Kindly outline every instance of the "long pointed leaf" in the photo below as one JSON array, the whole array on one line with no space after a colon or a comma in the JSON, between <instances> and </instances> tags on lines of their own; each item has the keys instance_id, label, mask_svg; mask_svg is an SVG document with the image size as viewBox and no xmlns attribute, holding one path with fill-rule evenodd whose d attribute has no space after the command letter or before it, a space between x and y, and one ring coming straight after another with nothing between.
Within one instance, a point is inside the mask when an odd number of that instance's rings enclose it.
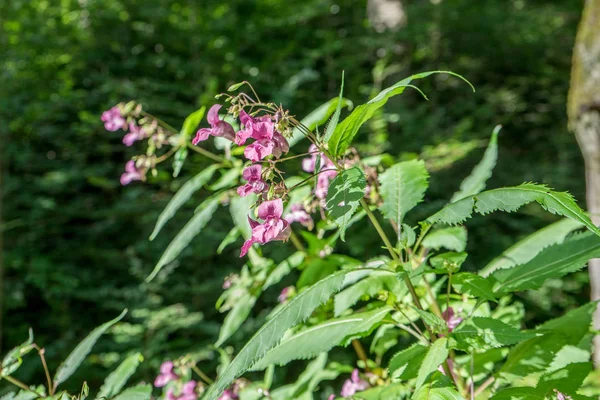
<instances>
[{"instance_id":1,"label":"long pointed leaf","mask_svg":"<svg viewBox=\"0 0 600 400\"><path fill-rule=\"evenodd\" d=\"M118 394L136 370L139 365L143 360L143 356L138 352L127 357L112 373L107 376L96 397L109 399Z\"/></svg>"},{"instance_id":2,"label":"long pointed leaf","mask_svg":"<svg viewBox=\"0 0 600 400\"><path fill-rule=\"evenodd\" d=\"M126 308L119 316L112 320L107 322L96 328L81 342L76 347L59 367L54 378L54 384L55 388L69 378L81 364L90 352L91 352L92 348L101 335L105 333L110 328L124 317L127 312Z\"/></svg>"},{"instance_id":3,"label":"long pointed leaf","mask_svg":"<svg viewBox=\"0 0 600 400\"><path fill-rule=\"evenodd\" d=\"M342 106L343 102L344 77L344 72L342 72L342 78L340 91L336 109L333 115L326 128L324 138L324 142L327 143L333 134L338 124Z\"/></svg>"}]
</instances>

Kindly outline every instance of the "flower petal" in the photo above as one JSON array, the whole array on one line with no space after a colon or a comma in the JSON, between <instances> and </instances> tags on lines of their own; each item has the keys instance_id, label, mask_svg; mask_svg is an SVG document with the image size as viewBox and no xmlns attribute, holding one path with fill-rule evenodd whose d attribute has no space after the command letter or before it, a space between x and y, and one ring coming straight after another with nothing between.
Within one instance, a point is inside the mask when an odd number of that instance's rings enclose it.
<instances>
[{"instance_id":1,"label":"flower petal","mask_svg":"<svg viewBox=\"0 0 600 400\"><path fill-rule=\"evenodd\" d=\"M211 126L213 126L217 125L220 120L219 117L218 113L220 109L222 106L219 104L214 104L209 110L207 116L207 120Z\"/></svg>"}]
</instances>

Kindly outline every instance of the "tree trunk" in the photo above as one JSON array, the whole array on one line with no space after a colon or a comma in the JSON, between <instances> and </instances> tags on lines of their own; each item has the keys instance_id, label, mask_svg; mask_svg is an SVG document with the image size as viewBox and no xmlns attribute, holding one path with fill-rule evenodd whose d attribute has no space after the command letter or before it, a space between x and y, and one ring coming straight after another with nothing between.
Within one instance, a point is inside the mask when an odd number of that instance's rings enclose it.
<instances>
[{"instance_id":1,"label":"tree trunk","mask_svg":"<svg viewBox=\"0 0 600 400\"><path fill-rule=\"evenodd\" d=\"M593 221L596 225L600 225L600 0L586 0L583 13L574 48L568 104L569 123L570 127L575 133L585 161L586 191L587 207ZM600 300L600 259L594 259L589 261L589 273L591 289L591 300ZM593 358L596 368L600 368L600 334L594 338L594 354ZM600 305L594 315L594 328L600 331Z\"/></svg>"}]
</instances>

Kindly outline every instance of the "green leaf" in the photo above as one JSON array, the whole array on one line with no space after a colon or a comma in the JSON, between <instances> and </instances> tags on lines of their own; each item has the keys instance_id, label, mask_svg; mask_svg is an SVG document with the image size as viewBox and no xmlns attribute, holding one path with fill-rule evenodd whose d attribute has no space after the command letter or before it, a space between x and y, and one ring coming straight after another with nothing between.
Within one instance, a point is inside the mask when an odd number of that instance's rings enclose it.
<instances>
[{"instance_id":1,"label":"green leaf","mask_svg":"<svg viewBox=\"0 0 600 400\"><path fill-rule=\"evenodd\" d=\"M429 260L431 265L434 269L435 272L440 273L457 272L466 259L468 254L464 252L459 253L453 252L446 252L433 257Z\"/></svg>"},{"instance_id":2,"label":"green leaf","mask_svg":"<svg viewBox=\"0 0 600 400\"><path fill-rule=\"evenodd\" d=\"M126 389L114 398L113 400L150 400L151 397L152 387L150 384L142 384Z\"/></svg>"},{"instance_id":3,"label":"green leaf","mask_svg":"<svg viewBox=\"0 0 600 400\"><path fill-rule=\"evenodd\" d=\"M271 392L271 400L286 400L290 399L309 400L313 400L312 393L317 387L320 382L324 380L331 380L337 378L339 372L332 370L325 369L327 358L327 353L322 353L313 361L308 364L306 368L294 383L277 388Z\"/></svg>"},{"instance_id":4,"label":"green leaf","mask_svg":"<svg viewBox=\"0 0 600 400\"><path fill-rule=\"evenodd\" d=\"M416 377L422 362L427 352L428 347L418 343L416 343L411 346L395 354L391 359L388 367L390 375L393 379L400 379L406 381Z\"/></svg>"},{"instance_id":5,"label":"green leaf","mask_svg":"<svg viewBox=\"0 0 600 400\"><path fill-rule=\"evenodd\" d=\"M138 352L127 357L105 380L96 397L109 399L119 393L133 373L134 373L139 365L143 360L143 356Z\"/></svg>"},{"instance_id":6,"label":"green leaf","mask_svg":"<svg viewBox=\"0 0 600 400\"><path fill-rule=\"evenodd\" d=\"M470 196L448 205L427 219L426 223L432 225L436 223L456 224L461 223L472 216L473 211L484 215L497 210L511 212L518 210L523 205L536 201L546 210L552 213L570 218L584 224L588 229L600 236L600 230L591 221L585 212L579 208L570 194L566 192L556 192L543 185L529 183L525 183L515 187L508 187L486 191L474 196Z\"/></svg>"},{"instance_id":7,"label":"green leaf","mask_svg":"<svg viewBox=\"0 0 600 400\"><path fill-rule=\"evenodd\" d=\"M589 259L600 257L600 238L590 233L578 235L562 243L551 246L541 252L527 263L509 268L495 271L490 277L498 281L494 287L494 292L499 295L508 292L537 289L541 287L546 280L552 278L559 278L569 273L574 272L584 267Z\"/></svg>"},{"instance_id":8,"label":"green leaf","mask_svg":"<svg viewBox=\"0 0 600 400\"><path fill-rule=\"evenodd\" d=\"M569 219L563 219L528 236L515 244L506 250L499 256L494 259L478 272L485 277L489 275L496 270L508 268L512 266L528 262L545 248L551 245L561 243L575 230L584 226L581 222Z\"/></svg>"},{"instance_id":9,"label":"green leaf","mask_svg":"<svg viewBox=\"0 0 600 400\"><path fill-rule=\"evenodd\" d=\"M344 77L344 70L342 73L342 78L340 91L336 109L328 124L326 128L325 133L323 140L326 144L329 141L335 130L338 124L339 119L343 102Z\"/></svg>"},{"instance_id":10,"label":"green leaf","mask_svg":"<svg viewBox=\"0 0 600 400\"><path fill-rule=\"evenodd\" d=\"M547 370L559 351L566 345L577 345L589 331L592 320L592 315L596 307L597 302L592 302L572 310L558 318L546 322L533 331L533 333L544 334L518 344L510 351L506 361L499 371L499 376L506 380L510 381Z\"/></svg>"},{"instance_id":11,"label":"green leaf","mask_svg":"<svg viewBox=\"0 0 600 400\"><path fill-rule=\"evenodd\" d=\"M571 394L575 394L589 373L593 371L593 366L591 362L583 362L570 364L561 369L542 375L535 389L542 395L547 396L555 395L554 391L555 389L562 393L569 395Z\"/></svg>"},{"instance_id":12,"label":"green leaf","mask_svg":"<svg viewBox=\"0 0 600 400\"><path fill-rule=\"evenodd\" d=\"M261 370L271 364L284 365L293 360L313 358L320 353L325 352L338 345L342 344L347 345L349 338L369 334L393 308L386 306L378 309L366 312L352 314L351 316L329 320L296 333L286 338L277 346L272 349L254 365L253 370Z\"/></svg>"},{"instance_id":13,"label":"green leaf","mask_svg":"<svg viewBox=\"0 0 600 400\"><path fill-rule=\"evenodd\" d=\"M561 369L565 367L570 364L575 363L588 362L591 356L590 351L582 349L578 347L571 345L566 345L558 351L555 356L551 363L546 372L553 372Z\"/></svg>"},{"instance_id":14,"label":"green leaf","mask_svg":"<svg viewBox=\"0 0 600 400\"><path fill-rule=\"evenodd\" d=\"M363 171L357 167L353 167L338 174L331 183L328 190L326 207L329 211L329 214L340 228L340 234L342 241L345 241L345 231L352 216L358 207L360 200L364 197L364 193L366 186L366 180Z\"/></svg>"},{"instance_id":15,"label":"green leaf","mask_svg":"<svg viewBox=\"0 0 600 400\"><path fill-rule=\"evenodd\" d=\"M370 276L350 286L334 296L334 315L338 316L358 302L364 296L368 296L372 297L376 295L381 291L387 290L393 292L398 297L402 297L407 290L406 286L398 280L395 272L383 270L373 271Z\"/></svg>"},{"instance_id":16,"label":"green leaf","mask_svg":"<svg viewBox=\"0 0 600 400\"><path fill-rule=\"evenodd\" d=\"M242 324L248 317L256 301L256 297L248 293L247 293L239 299L228 313L220 330L218 339L214 346L219 347L237 331Z\"/></svg>"},{"instance_id":17,"label":"green leaf","mask_svg":"<svg viewBox=\"0 0 600 400\"><path fill-rule=\"evenodd\" d=\"M511 345L539 336L534 333L528 332L523 332L499 320L485 317L474 317L463 322L453 331L451 335L457 342L459 348L466 350L472 348L477 349L481 349L488 346L494 348Z\"/></svg>"},{"instance_id":18,"label":"green leaf","mask_svg":"<svg viewBox=\"0 0 600 400\"><path fill-rule=\"evenodd\" d=\"M422 387L418 390L416 390L411 399L414 400L465 400L456 390L451 380L438 371L436 371L431 378L430 383Z\"/></svg>"},{"instance_id":19,"label":"green leaf","mask_svg":"<svg viewBox=\"0 0 600 400\"><path fill-rule=\"evenodd\" d=\"M336 97L323 104L314 110L300 122L312 132L318 126L323 126L335 111L339 103L339 98ZM306 136L298 127L293 130L292 136L288 141L290 148ZM351 108L353 104L349 99L342 99L342 107L347 107Z\"/></svg>"},{"instance_id":20,"label":"green leaf","mask_svg":"<svg viewBox=\"0 0 600 400\"><path fill-rule=\"evenodd\" d=\"M544 396L539 394L539 393L535 388L531 387L512 387L500 391L493 395L489 400L543 400L546 398Z\"/></svg>"},{"instance_id":21,"label":"green leaf","mask_svg":"<svg viewBox=\"0 0 600 400\"><path fill-rule=\"evenodd\" d=\"M278 343L286 331L307 318L320 305L327 301L331 295L340 290L346 283L355 281L367 275L372 269L365 268L356 270L344 270L333 274L318 282L314 285L301 292L282 307L262 326L240 351L233 361L224 368L216 381L209 389L206 395L206 400L215 400L232 381L248 370L257 360L261 358L273 347Z\"/></svg>"},{"instance_id":22,"label":"green leaf","mask_svg":"<svg viewBox=\"0 0 600 400\"><path fill-rule=\"evenodd\" d=\"M480 163L476 166L468 177L461 183L459 191L454 194L450 202L452 203L466 197L478 194L485 189L487 180L491 177L493 169L497 161L498 151L497 140L498 134L501 128L501 125L497 125L494 129L488 146Z\"/></svg>"},{"instance_id":23,"label":"green leaf","mask_svg":"<svg viewBox=\"0 0 600 400\"><path fill-rule=\"evenodd\" d=\"M391 167L379 176L381 197L383 198L383 204L380 209L385 218L392 220L398 227L402 225L403 219L407 212L413 208L423 200L425 191L427 190L429 176L423 160L413 160L399 163Z\"/></svg>"},{"instance_id":24,"label":"green leaf","mask_svg":"<svg viewBox=\"0 0 600 400\"><path fill-rule=\"evenodd\" d=\"M264 284L262 289L263 291L275 284L276 284L285 276L290 273L292 269L297 268L304 262L305 257L305 253L298 251L290 256L286 259L278 264L269 274Z\"/></svg>"},{"instance_id":25,"label":"green leaf","mask_svg":"<svg viewBox=\"0 0 600 400\"><path fill-rule=\"evenodd\" d=\"M238 89L242 86L248 82L244 81L242 82L236 83L231 85L227 90L228 92L234 91Z\"/></svg>"},{"instance_id":26,"label":"green leaf","mask_svg":"<svg viewBox=\"0 0 600 400\"><path fill-rule=\"evenodd\" d=\"M419 369L415 386L416 390L420 389L431 374L436 371L439 366L448 358L448 340L444 337L436 340L429 348Z\"/></svg>"},{"instance_id":27,"label":"green leaf","mask_svg":"<svg viewBox=\"0 0 600 400\"><path fill-rule=\"evenodd\" d=\"M228 233L224 239L222 240L217 249L217 254L222 254L223 250L236 241L240 235L240 231L238 227L234 226Z\"/></svg>"},{"instance_id":28,"label":"green leaf","mask_svg":"<svg viewBox=\"0 0 600 400\"><path fill-rule=\"evenodd\" d=\"M179 174L188 154L188 150L187 147L182 147L175 153L173 161L173 177L176 178Z\"/></svg>"},{"instance_id":29,"label":"green leaf","mask_svg":"<svg viewBox=\"0 0 600 400\"><path fill-rule=\"evenodd\" d=\"M389 400L406 399L411 392L409 388L404 385L391 383L393 384L381 386L377 386L357 393L350 397L353 400Z\"/></svg>"},{"instance_id":30,"label":"green leaf","mask_svg":"<svg viewBox=\"0 0 600 400\"><path fill-rule=\"evenodd\" d=\"M249 239L252 233L252 230L248 221L253 205L257 202L257 196L253 194L244 197L234 196L231 200L229 209L234 223L238 228L245 239Z\"/></svg>"},{"instance_id":31,"label":"green leaf","mask_svg":"<svg viewBox=\"0 0 600 400\"><path fill-rule=\"evenodd\" d=\"M211 187L210 185L210 190L215 191L225 188L230 188L237 184L240 177L242 173L242 169L240 168L234 167L229 169L224 173L219 178Z\"/></svg>"},{"instance_id":32,"label":"green leaf","mask_svg":"<svg viewBox=\"0 0 600 400\"><path fill-rule=\"evenodd\" d=\"M493 290L493 280L488 280L478 275L472 273L464 272L452 276L452 285L456 292L463 294L468 294L476 298L484 299L490 301L496 301Z\"/></svg>"},{"instance_id":33,"label":"green leaf","mask_svg":"<svg viewBox=\"0 0 600 400\"><path fill-rule=\"evenodd\" d=\"M22 357L34 349L33 340L34 340L33 333L32 329L30 327L29 332L29 337L25 342L18 346L14 348L6 354L2 361L0 376L8 376L18 369L22 363Z\"/></svg>"},{"instance_id":34,"label":"green leaf","mask_svg":"<svg viewBox=\"0 0 600 400\"><path fill-rule=\"evenodd\" d=\"M195 132L203 117L205 113L206 107L202 105L202 107L188 116L184 121L180 134L186 139L190 138Z\"/></svg>"},{"instance_id":35,"label":"green leaf","mask_svg":"<svg viewBox=\"0 0 600 400\"><path fill-rule=\"evenodd\" d=\"M217 168L216 166L211 165L191 179L186 182L176 193L159 216L153 231L150 237L150 240L154 240L167 221L171 219L178 209L190 199L192 195L210 180Z\"/></svg>"},{"instance_id":36,"label":"green leaf","mask_svg":"<svg viewBox=\"0 0 600 400\"><path fill-rule=\"evenodd\" d=\"M412 80L424 78L430 75L438 73L446 73L460 78L466 81L462 76L446 71L431 71L413 75L385 89L372 99L365 104L359 106L346 118L339 124L328 142L329 150L334 157L342 155L348 148L361 126L373 116L374 112L386 104L390 97L403 93L406 87L413 87L410 83Z\"/></svg>"},{"instance_id":37,"label":"green leaf","mask_svg":"<svg viewBox=\"0 0 600 400\"><path fill-rule=\"evenodd\" d=\"M436 230L428 234L422 241L422 246L426 248L438 250L441 248L445 248L457 252L462 252L465 250L467 242L467 230L462 226L458 226L454 227L448 227Z\"/></svg>"},{"instance_id":38,"label":"green leaf","mask_svg":"<svg viewBox=\"0 0 600 400\"><path fill-rule=\"evenodd\" d=\"M81 342L75 348L66 359L58 368L54 380L54 386L56 387L71 376L81 364L92 349L92 348L101 335L105 333L110 328L124 317L128 310L124 310L119 316L112 320L107 322L96 328Z\"/></svg>"},{"instance_id":39,"label":"green leaf","mask_svg":"<svg viewBox=\"0 0 600 400\"><path fill-rule=\"evenodd\" d=\"M159 272L163 266L173 261L190 242L194 237L198 235L201 231L211 219L218 206L219 202L218 197L214 196L209 198L202 203L200 207L200 211L195 214L171 242L159 260L151 274L146 278L146 282L151 281Z\"/></svg>"},{"instance_id":40,"label":"green leaf","mask_svg":"<svg viewBox=\"0 0 600 400\"><path fill-rule=\"evenodd\" d=\"M444 333L448 331L446 323L443 319L436 315L428 311L422 310L415 307L412 307L414 310L420 317L426 325L430 327L436 333Z\"/></svg>"}]
</instances>

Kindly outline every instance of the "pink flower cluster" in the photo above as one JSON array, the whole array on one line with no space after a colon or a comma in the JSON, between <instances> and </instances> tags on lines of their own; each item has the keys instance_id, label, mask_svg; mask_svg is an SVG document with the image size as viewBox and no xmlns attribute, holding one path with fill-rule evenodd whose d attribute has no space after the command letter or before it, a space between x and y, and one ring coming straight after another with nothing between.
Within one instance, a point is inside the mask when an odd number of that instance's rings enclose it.
<instances>
[{"instance_id":1,"label":"pink flower cluster","mask_svg":"<svg viewBox=\"0 0 600 400\"><path fill-rule=\"evenodd\" d=\"M263 222L261 223L248 217L249 223L252 229L252 233L251 238L246 241L242 247L240 257L244 257L254 243L266 244L265 243L278 240L287 241L291 233L289 222L281 218L283 213L283 203L281 199L274 200L266 201L258 206L258 216Z\"/></svg>"},{"instance_id":2,"label":"pink flower cluster","mask_svg":"<svg viewBox=\"0 0 600 400\"><path fill-rule=\"evenodd\" d=\"M315 196L321 200L325 199L326 197L330 182L332 180L337 176L337 171L333 162L322 153L320 153L320 166L316 165L319 157L319 153L317 148L313 143L309 148L310 157L306 158L302 160L302 167L304 171L311 173L319 173L317 177L317 184L315 190Z\"/></svg>"},{"instance_id":3,"label":"pink flower cluster","mask_svg":"<svg viewBox=\"0 0 600 400\"><path fill-rule=\"evenodd\" d=\"M180 381L180 376L173 371L174 365L172 361L166 361L161 364L159 373L154 382L154 387L163 387L172 382ZM191 380L182 385L179 395L175 395L174 389L169 388L166 395L167 400L197 400L198 396L196 391L197 381Z\"/></svg>"},{"instance_id":4,"label":"pink flower cluster","mask_svg":"<svg viewBox=\"0 0 600 400\"><path fill-rule=\"evenodd\" d=\"M314 222L313 219L302 204L298 203L292 205L289 212L283 218L289 223L298 222L302 225L306 227L307 229L312 230L314 226Z\"/></svg>"},{"instance_id":5,"label":"pink flower cluster","mask_svg":"<svg viewBox=\"0 0 600 400\"><path fill-rule=\"evenodd\" d=\"M149 137L149 131L143 127L138 126L134 121L127 122L126 115L123 115L119 107L120 106L115 106L101 114L101 119L104 123L105 129L109 131L116 131L120 129L127 131L128 126L130 131L123 138L123 143L127 146L131 146L136 141Z\"/></svg>"},{"instance_id":6,"label":"pink flower cluster","mask_svg":"<svg viewBox=\"0 0 600 400\"><path fill-rule=\"evenodd\" d=\"M354 369L351 375L351 378L346 380L343 385L340 395L343 397L348 397L353 395L358 392L368 389L370 386L367 381L360 378L358 369Z\"/></svg>"},{"instance_id":7,"label":"pink flower cluster","mask_svg":"<svg viewBox=\"0 0 600 400\"><path fill-rule=\"evenodd\" d=\"M459 316L455 315L455 313L452 307L448 307L442 314L443 317L446 322L449 332L452 332L463 320L463 318Z\"/></svg>"},{"instance_id":8,"label":"pink flower cluster","mask_svg":"<svg viewBox=\"0 0 600 400\"><path fill-rule=\"evenodd\" d=\"M198 131L192 142L195 145L202 141L207 140L209 136L222 137L233 142L238 145L244 145L249 138L255 140L245 148L244 154L247 159L253 162L257 162L271 155L277 158L289 151L289 144L282 134L275 129L275 122L272 116L268 115L259 117L253 117L242 110L240 113L239 118L243 128L236 133L232 126L225 121L220 119L218 113L222 105L216 104L211 107L208 113L207 119L212 128L203 128Z\"/></svg>"}]
</instances>

